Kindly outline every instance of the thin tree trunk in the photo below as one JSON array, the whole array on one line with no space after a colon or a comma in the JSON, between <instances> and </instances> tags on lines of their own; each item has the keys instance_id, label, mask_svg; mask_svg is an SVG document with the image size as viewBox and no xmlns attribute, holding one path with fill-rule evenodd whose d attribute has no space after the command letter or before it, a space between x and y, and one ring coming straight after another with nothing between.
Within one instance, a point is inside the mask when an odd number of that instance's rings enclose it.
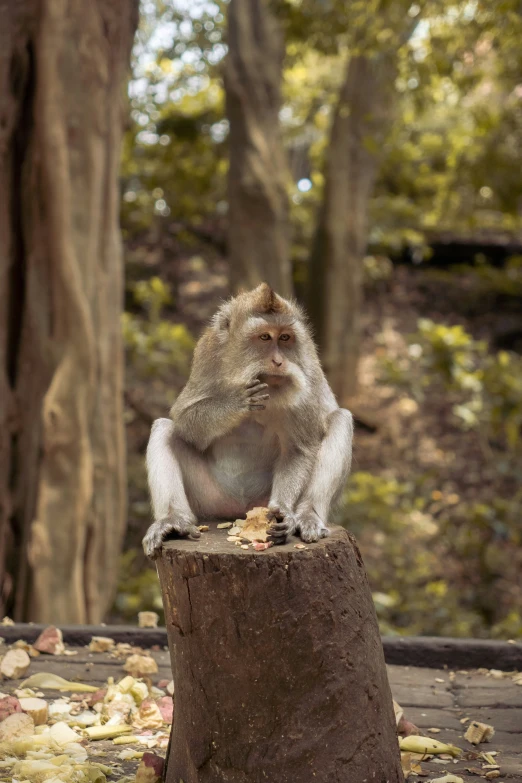
<instances>
[{"instance_id":1,"label":"thin tree trunk","mask_svg":"<svg viewBox=\"0 0 522 783\"><path fill-rule=\"evenodd\" d=\"M112 599L125 521L125 467L122 407L123 359L120 331L123 271L118 222L118 167L125 77L137 18L137 0L107 0L85 4L78 0L20 0L16 3L0 0L1 55L0 115L0 301L10 303L9 312L0 312L0 393L8 404L0 406L0 570L2 581L2 611L13 612L16 619L63 623L95 623L101 621Z\"/></svg>"},{"instance_id":2,"label":"thin tree trunk","mask_svg":"<svg viewBox=\"0 0 522 783\"><path fill-rule=\"evenodd\" d=\"M335 111L325 167L325 189L310 261L308 307L315 329L326 374L340 403L344 404L356 391L360 336L360 318L362 299L362 265L367 243L368 203L378 169L381 145L390 120L395 68L393 55L380 54L372 57L363 55L351 57Z\"/></svg>"},{"instance_id":3,"label":"thin tree trunk","mask_svg":"<svg viewBox=\"0 0 522 783\"><path fill-rule=\"evenodd\" d=\"M290 295L292 291L289 233L289 209L287 191L288 173L279 125L280 95L284 42L282 31L269 9L269 0L231 0L228 12L228 53L225 70L227 115L230 123L228 196L229 206L229 222L228 245L233 290L253 287L265 280L282 295Z\"/></svg>"}]
</instances>

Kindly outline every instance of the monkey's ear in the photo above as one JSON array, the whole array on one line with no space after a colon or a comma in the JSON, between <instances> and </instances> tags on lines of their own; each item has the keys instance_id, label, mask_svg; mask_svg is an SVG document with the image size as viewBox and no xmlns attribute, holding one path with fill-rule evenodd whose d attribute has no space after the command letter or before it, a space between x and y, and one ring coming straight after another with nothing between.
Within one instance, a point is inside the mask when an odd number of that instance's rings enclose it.
<instances>
[{"instance_id":1,"label":"monkey's ear","mask_svg":"<svg viewBox=\"0 0 522 783\"><path fill-rule=\"evenodd\" d=\"M213 317L212 322L213 327L222 335L228 334L230 326L230 316L229 307L225 303L218 311Z\"/></svg>"}]
</instances>

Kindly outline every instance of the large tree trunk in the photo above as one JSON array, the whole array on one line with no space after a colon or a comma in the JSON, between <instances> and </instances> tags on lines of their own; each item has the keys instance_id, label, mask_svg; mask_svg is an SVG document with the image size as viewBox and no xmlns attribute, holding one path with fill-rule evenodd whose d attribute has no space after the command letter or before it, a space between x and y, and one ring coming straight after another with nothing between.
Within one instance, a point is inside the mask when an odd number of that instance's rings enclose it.
<instances>
[{"instance_id":1,"label":"large tree trunk","mask_svg":"<svg viewBox=\"0 0 522 783\"><path fill-rule=\"evenodd\" d=\"M310 261L308 307L315 329L324 368L334 392L341 404L345 404L356 391L360 335L360 320L362 293L362 265L367 242L368 203L379 165L379 153L390 119L395 67L393 55L380 54L372 57L363 55L352 57L348 64L346 77L340 93L333 120L325 168L325 189Z\"/></svg>"},{"instance_id":2,"label":"large tree trunk","mask_svg":"<svg viewBox=\"0 0 522 783\"><path fill-rule=\"evenodd\" d=\"M13 612L16 619L79 623L100 622L112 599L125 521L125 468L122 405L123 358L120 331L123 271L118 222L118 173L125 77L137 18L137 0L70 1L56 0L0 0L0 302L5 306L0 311L0 535L1 612Z\"/></svg>"},{"instance_id":3,"label":"large tree trunk","mask_svg":"<svg viewBox=\"0 0 522 783\"><path fill-rule=\"evenodd\" d=\"M287 190L288 173L279 125L280 93L284 47L282 31L269 9L269 0L231 0L228 12L228 53L225 70L227 115L230 123L228 196L229 206L228 247L233 290L254 287L265 280L282 295L290 295L292 291L289 234L289 214Z\"/></svg>"}]
</instances>

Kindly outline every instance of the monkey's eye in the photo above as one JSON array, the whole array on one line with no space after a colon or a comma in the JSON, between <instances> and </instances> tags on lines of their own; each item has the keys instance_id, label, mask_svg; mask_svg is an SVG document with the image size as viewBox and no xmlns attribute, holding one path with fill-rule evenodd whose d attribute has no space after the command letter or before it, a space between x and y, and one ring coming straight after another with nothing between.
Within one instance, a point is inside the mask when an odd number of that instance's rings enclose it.
<instances>
[{"instance_id":1,"label":"monkey's eye","mask_svg":"<svg viewBox=\"0 0 522 783\"><path fill-rule=\"evenodd\" d=\"M284 334L281 334L279 339L282 341L286 341L290 340L290 335L286 333L282 333Z\"/></svg>"},{"instance_id":2,"label":"monkey's eye","mask_svg":"<svg viewBox=\"0 0 522 783\"><path fill-rule=\"evenodd\" d=\"M268 341L272 339L271 338L270 334L266 333L260 335L260 339L264 341Z\"/></svg>"}]
</instances>

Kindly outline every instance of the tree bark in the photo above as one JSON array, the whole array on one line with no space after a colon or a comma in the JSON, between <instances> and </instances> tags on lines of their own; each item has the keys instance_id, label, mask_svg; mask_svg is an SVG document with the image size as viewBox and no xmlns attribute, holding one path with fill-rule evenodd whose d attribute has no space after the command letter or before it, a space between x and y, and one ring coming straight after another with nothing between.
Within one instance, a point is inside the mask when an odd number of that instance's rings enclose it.
<instances>
[{"instance_id":1,"label":"tree bark","mask_svg":"<svg viewBox=\"0 0 522 783\"><path fill-rule=\"evenodd\" d=\"M403 780L391 697L372 598L361 556L354 539L338 527L329 538L298 551L293 542L261 552L245 551L226 541L226 531L212 529L198 541L176 540L165 544L158 566L163 596L175 688L175 710L165 783L262 783L269 781L280 783L366 783L398 783Z\"/></svg>"},{"instance_id":2,"label":"tree bark","mask_svg":"<svg viewBox=\"0 0 522 783\"><path fill-rule=\"evenodd\" d=\"M356 392L360 337L363 261L367 243L368 204L378 168L382 142L390 121L395 67L394 54L378 54L373 56L360 55L350 58L334 115L326 160L324 193L311 255L307 303L319 345L324 368L333 390L342 406Z\"/></svg>"},{"instance_id":3,"label":"tree bark","mask_svg":"<svg viewBox=\"0 0 522 783\"><path fill-rule=\"evenodd\" d=\"M229 213L228 249L230 261L231 284L234 291L251 288L265 281L284 297L292 294L289 233L288 176L286 161L279 124L280 96L284 42L282 31L269 8L269 0L231 0L228 11L228 52L225 69L226 107L230 126L228 191Z\"/></svg>"},{"instance_id":4,"label":"tree bark","mask_svg":"<svg viewBox=\"0 0 522 783\"><path fill-rule=\"evenodd\" d=\"M118 171L127 66L137 19L137 0L107 0L88 3L58 0L0 0L0 301L10 303L0 314L0 575L2 579L2 612L14 613L15 618L58 623L100 622L112 599L125 521L125 468L122 402L124 365L119 323L123 297L123 269L118 222Z\"/></svg>"}]
</instances>

